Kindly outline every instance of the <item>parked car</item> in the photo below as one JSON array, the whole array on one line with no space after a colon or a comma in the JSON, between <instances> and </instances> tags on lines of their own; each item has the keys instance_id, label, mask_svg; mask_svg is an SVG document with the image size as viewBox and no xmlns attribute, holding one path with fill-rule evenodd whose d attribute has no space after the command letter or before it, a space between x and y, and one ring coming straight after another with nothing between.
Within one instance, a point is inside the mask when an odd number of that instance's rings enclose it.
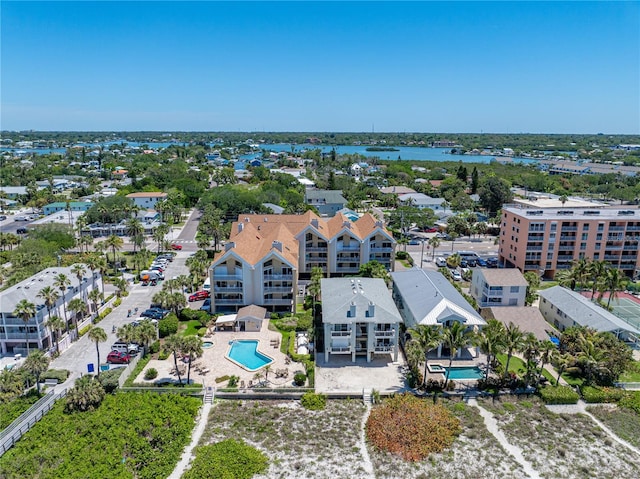
<instances>
[{"instance_id":1,"label":"parked car","mask_svg":"<svg viewBox=\"0 0 640 479\"><path fill-rule=\"evenodd\" d=\"M209 312L211 308L211 300L212 299L208 298L204 301L203 305L200 308L200 310Z\"/></svg>"},{"instance_id":2,"label":"parked car","mask_svg":"<svg viewBox=\"0 0 640 479\"><path fill-rule=\"evenodd\" d=\"M0 221L3 221L7 219L7 216L5 215L0 215Z\"/></svg>"},{"instance_id":3,"label":"parked car","mask_svg":"<svg viewBox=\"0 0 640 479\"><path fill-rule=\"evenodd\" d=\"M164 253L159 255L156 258L156 260L165 260L172 263L174 254L172 253Z\"/></svg>"},{"instance_id":4,"label":"parked car","mask_svg":"<svg viewBox=\"0 0 640 479\"><path fill-rule=\"evenodd\" d=\"M131 361L131 356L125 352L117 351L111 351L107 356L107 363L118 364L127 364Z\"/></svg>"},{"instance_id":5,"label":"parked car","mask_svg":"<svg viewBox=\"0 0 640 479\"><path fill-rule=\"evenodd\" d=\"M487 261L481 258L479 258L476 260L477 266L482 267L487 267Z\"/></svg>"},{"instance_id":6,"label":"parked car","mask_svg":"<svg viewBox=\"0 0 640 479\"><path fill-rule=\"evenodd\" d=\"M460 281L462 280L462 276L459 271L455 270L453 270L452 272L451 270L452 279L455 281Z\"/></svg>"},{"instance_id":7,"label":"parked car","mask_svg":"<svg viewBox=\"0 0 640 479\"><path fill-rule=\"evenodd\" d=\"M174 243L171 244L171 249L176 250L182 250L182 245Z\"/></svg>"},{"instance_id":8,"label":"parked car","mask_svg":"<svg viewBox=\"0 0 640 479\"><path fill-rule=\"evenodd\" d=\"M209 298L210 294L208 291L198 291L193 294L189 296L188 301L191 302L203 300Z\"/></svg>"},{"instance_id":9,"label":"parked car","mask_svg":"<svg viewBox=\"0 0 640 479\"><path fill-rule=\"evenodd\" d=\"M488 258L486 261L488 269L489 268L497 268L498 266L498 259L493 257L492 258Z\"/></svg>"},{"instance_id":10,"label":"parked car","mask_svg":"<svg viewBox=\"0 0 640 479\"><path fill-rule=\"evenodd\" d=\"M436 237L447 240L449 240L451 239L450 235L441 232L436 234Z\"/></svg>"},{"instance_id":11,"label":"parked car","mask_svg":"<svg viewBox=\"0 0 640 479\"><path fill-rule=\"evenodd\" d=\"M27 234L27 229L23 227L19 227L21 228L17 228L16 233L19 234Z\"/></svg>"},{"instance_id":12,"label":"parked car","mask_svg":"<svg viewBox=\"0 0 640 479\"><path fill-rule=\"evenodd\" d=\"M434 233L438 232L438 228L434 227L427 227L422 230L425 232L430 233Z\"/></svg>"},{"instance_id":13,"label":"parked car","mask_svg":"<svg viewBox=\"0 0 640 479\"><path fill-rule=\"evenodd\" d=\"M164 310L150 309L146 309L148 310L143 311L140 316L144 318L149 318L159 320L163 319L168 313L168 311Z\"/></svg>"},{"instance_id":14,"label":"parked car","mask_svg":"<svg viewBox=\"0 0 640 479\"><path fill-rule=\"evenodd\" d=\"M28 216L20 215L15 217L14 216L14 221L29 221L29 217Z\"/></svg>"},{"instance_id":15,"label":"parked car","mask_svg":"<svg viewBox=\"0 0 640 479\"><path fill-rule=\"evenodd\" d=\"M435 261L437 267L446 267L447 263L446 264L446 259L443 257L437 257Z\"/></svg>"}]
</instances>

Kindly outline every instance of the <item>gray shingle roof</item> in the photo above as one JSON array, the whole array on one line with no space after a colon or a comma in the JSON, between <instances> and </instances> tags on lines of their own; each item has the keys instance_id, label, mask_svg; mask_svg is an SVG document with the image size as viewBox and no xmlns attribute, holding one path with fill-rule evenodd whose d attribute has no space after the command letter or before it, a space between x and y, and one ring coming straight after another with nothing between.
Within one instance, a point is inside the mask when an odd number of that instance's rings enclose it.
<instances>
[{"instance_id":1,"label":"gray shingle roof","mask_svg":"<svg viewBox=\"0 0 640 479\"><path fill-rule=\"evenodd\" d=\"M384 280L377 278L330 278L321 280L321 288L323 312L323 323L336 323L340 324L356 322L397 323L403 322ZM355 316L349 318L348 314L352 304L355 304ZM367 314L371 302L374 306L372 317Z\"/></svg>"},{"instance_id":2,"label":"gray shingle roof","mask_svg":"<svg viewBox=\"0 0 640 479\"><path fill-rule=\"evenodd\" d=\"M347 200L342 196L342 190L316 190L308 189L305 193L307 202L326 204L346 204Z\"/></svg>"},{"instance_id":3,"label":"gray shingle roof","mask_svg":"<svg viewBox=\"0 0 640 479\"><path fill-rule=\"evenodd\" d=\"M636 334L640 334L640 330L627 323L613 314L599 306L580 294L569 289L559 286L555 286L548 289L539 291L539 296L560 309L565 314L579 325L591 328L597 331L610 332L618 330L627 331Z\"/></svg>"},{"instance_id":4,"label":"gray shingle roof","mask_svg":"<svg viewBox=\"0 0 640 479\"><path fill-rule=\"evenodd\" d=\"M435 325L443 322L452 317L463 318L468 325L483 325L487 324L482 318L446 278L441 273L414 268L406 271L391 273L392 278L403 299L405 306L410 309L413 316L419 324Z\"/></svg>"},{"instance_id":5,"label":"gray shingle roof","mask_svg":"<svg viewBox=\"0 0 640 479\"><path fill-rule=\"evenodd\" d=\"M480 268L474 269L474 274L481 274L484 278L486 283L492 286L528 286L528 283L521 272L515 268L500 269Z\"/></svg>"}]
</instances>

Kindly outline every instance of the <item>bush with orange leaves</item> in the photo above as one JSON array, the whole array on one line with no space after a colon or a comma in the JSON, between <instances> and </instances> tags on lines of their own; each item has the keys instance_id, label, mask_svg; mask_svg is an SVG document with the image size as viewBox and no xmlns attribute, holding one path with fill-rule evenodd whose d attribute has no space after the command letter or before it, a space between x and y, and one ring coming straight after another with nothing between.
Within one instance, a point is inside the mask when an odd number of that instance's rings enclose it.
<instances>
[{"instance_id":1,"label":"bush with orange leaves","mask_svg":"<svg viewBox=\"0 0 640 479\"><path fill-rule=\"evenodd\" d=\"M423 459L433 452L439 452L451 446L456 436L461 432L460 421L444 407L407 394L392 397L379 406L373 408L366 424L366 432L368 440L377 448L396 454L409 461L418 461Z\"/></svg>"}]
</instances>

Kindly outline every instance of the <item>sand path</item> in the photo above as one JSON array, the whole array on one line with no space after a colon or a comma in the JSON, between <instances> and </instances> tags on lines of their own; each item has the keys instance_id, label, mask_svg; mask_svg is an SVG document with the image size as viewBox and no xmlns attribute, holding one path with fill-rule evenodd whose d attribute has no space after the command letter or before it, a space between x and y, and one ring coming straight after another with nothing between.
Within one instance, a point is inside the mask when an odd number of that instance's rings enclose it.
<instances>
[{"instance_id":1,"label":"sand path","mask_svg":"<svg viewBox=\"0 0 640 479\"><path fill-rule=\"evenodd\" d=\"M197 424L192 433L191 443L187 446L183 452L181 459L176 466L168 479L179 479L188 467L193 458L193 450L197 445L205 429L208 419L212 404L206 403L201 409Z\"/></svg>"}]
</instances>

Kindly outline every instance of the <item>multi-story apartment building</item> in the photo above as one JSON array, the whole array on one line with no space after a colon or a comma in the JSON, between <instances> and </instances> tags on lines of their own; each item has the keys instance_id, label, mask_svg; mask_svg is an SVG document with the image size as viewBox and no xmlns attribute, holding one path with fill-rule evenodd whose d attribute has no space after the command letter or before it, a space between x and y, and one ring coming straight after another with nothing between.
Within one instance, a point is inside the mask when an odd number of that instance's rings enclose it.
<instances>
[{"instance_id":1,"label":"multi-story apartment building","mask_svg":"<svg viewBox=\"0 0 640 479\"><path fill-rule=\"evenodd\" d=\"M635 276L640 265L638 252L640 239L640 210L636 207L606 207L601 204L571 199L562 204L559 200L548 200L536 202L521 200L519 204L503 206L499 250L499 261L507 266L516 267L522 272L533 271L552 279L557 271L571 268L573 261L582 258L605 261L613 267L622 270L627 276Z\"/></svg>"},{"instance_id":2,"label":"multi-story apartment building","mask_svg":"<svg viewBox=\"0 0 640 479\"><path fill-rule=\"evenodd\" d=\"M244 305L255 304L274 310L294 311L298 278L309 279L313 267L320 267L328 277L356 274L362 264L375 260L392 270L395 242L392 236L381 223L368 213L354 222L340 213L326 220L309 211L302 215L242 215L233 223L229 241L225 246L225 250L216 256L210 268L211 298L212 311L236 310Z\"/></svg>"},{"instance_id":3,"label":"multi-story apartment building","mask_svg":"<svg viewBox=\"0 0 640 479\"><path fill-rule=\"evenodd\" d=\"M394 362L398 359L399 330L402 319L384 280L377 278L330 278L321 280L321 290L323 306L323 337L325 362L329 362L331 355L351 355L351 361L355 362L358 356L365 356L369 363L376 355L386 355L391 354Z\"/></svg>"},{"instance_id":4,"label":"multi-story apartment building","mask_svg":"<svg viewBox=\"0 0 640 479\"><path fill-rule=\"evenodd\" d=\"M93 313L91 302L86 299L90 290L100 282L100 274L96 272L92 279L92 273L87 267L80 283L70 267L52 267L44 270L0 292L0 351L3 355L8 354L25 354L27 349L25 342L25 331L30 350L35 348L47 350L53 346L52 332L45 324L49 317L49 311L39 293L46 287L51 287L58 292L59 298L51 308L51 315L64 318L64 309L73 298L81 298L86 301L88 311ZM36 314L25 323L22 318L15 317L13 313L21 300L26 300L36 306ZM58 290L56 279L62 274L68 278L69 284L63 294ZM72 312L67 309L67 315L70 329L73 325Z\"/></svg>"}]
</instances>

